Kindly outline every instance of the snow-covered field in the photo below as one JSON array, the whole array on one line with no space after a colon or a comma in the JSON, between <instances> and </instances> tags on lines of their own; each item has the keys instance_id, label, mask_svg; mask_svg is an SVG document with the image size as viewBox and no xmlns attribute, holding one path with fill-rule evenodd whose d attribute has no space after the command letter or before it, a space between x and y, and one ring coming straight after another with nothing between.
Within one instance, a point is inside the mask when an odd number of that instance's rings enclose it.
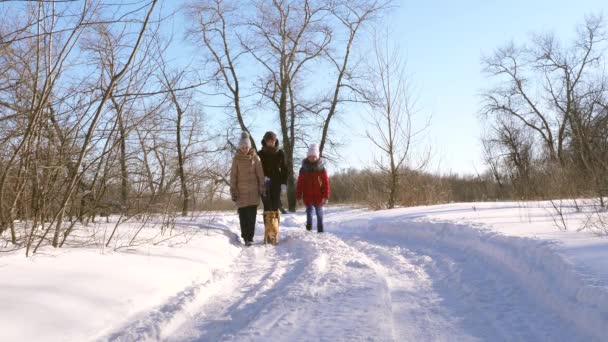
<instances>
[{"instance_id":1,"label":"snow-covered field","mask_svg":"<svg viewBox=\"0 0 608 342\"><path fill-rule=\"evenodd\" d=\"M326 234L305 232L303 212L282 216L279 246L262 246L263 228L259 221L253 248L242 247L238 241L238 218L232 213L214 213L178 222L178 229L188 230L189 234L159 244L123 249L78 248L48 249L26 260L22 251L0 254L0 341L159 341L554 341L606 341L608 337L608 240L574 229L585 219L583 214L568 212L569 231L557 230L550 202L457 204L378 211L330 207L326 212Z\"/></svg>"}]
</instances>

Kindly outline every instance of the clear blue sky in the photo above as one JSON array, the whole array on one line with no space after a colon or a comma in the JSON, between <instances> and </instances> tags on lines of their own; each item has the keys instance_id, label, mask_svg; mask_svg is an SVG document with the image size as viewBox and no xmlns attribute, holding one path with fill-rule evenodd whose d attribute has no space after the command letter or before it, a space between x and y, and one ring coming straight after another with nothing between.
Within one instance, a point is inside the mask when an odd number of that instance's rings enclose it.
<instances>
[{"instance_id":1,"label":"clear blue sky","mask_svg":"<svg viewBox=\"0 0 608 342\"><path fill-rule=\"evenodd\" d=\"M608 1L592 0L566 1L529 0L499 1L464 0L458 1L401 1L400 6L388 20L393 39L400 45L407 59L408 69L417 92L420 115L432 115L432 122L427 137L433 151L434 165L431 170L443 173L454 172L470 174L483 171L484 166L481 160L480 140L482 127L478 117L480 106L479 94L489 82L481 72L481 57L512 40L518 43L526 43L532 33L553 32L567 41L573 37L577 25L583 23L585 15L593 13L608 15ZM371 152L365 138L354 138L345 152L349 164L369 164ZM364 132L364 127L356 127L354 131Z\"/></svg>"},{"instance_id":2,"label":"clear blue sky","mask_svg":"<svg viewBox=\"0 0 608 342\"><path fill-rule=\"evenodd\" d=\"M394 42L401 47L406 58L413 85L417 90L419 117L431 115L432 120L425 144L430 146L433 152L433 162L430 172L472 174L483 171L485 167L481 159L480 139L482 127L478 115L481 104L479 94L489 82L481 72L481 57L488 54L512 40L517 43L527 43L532 33L554 32L561 39L569 43L577 26L583 23L585 15L602 13L608 16L608 1L602 0L540 0L484 1L480 0L440 1L397 1L398 6L385 21L389 26ZM375 151L364 136L365 128L359 116L365 112L361 107L347 110L343 117L350 127L334 126L349 142L342 150L344 162L334 166L332 171L350 166L359 168L371 165ZM252 130L255 136L260 136L268 129L279 129L272 125L271 115L264 114L256 118ZM182 58L191 59L197 50L183 44L180 53ZM165 8L175 8L185 1L174 2L168 1ZM174 28L177 34L181 29L181 23L176 23Z\"/></svg>"}]
</instances>

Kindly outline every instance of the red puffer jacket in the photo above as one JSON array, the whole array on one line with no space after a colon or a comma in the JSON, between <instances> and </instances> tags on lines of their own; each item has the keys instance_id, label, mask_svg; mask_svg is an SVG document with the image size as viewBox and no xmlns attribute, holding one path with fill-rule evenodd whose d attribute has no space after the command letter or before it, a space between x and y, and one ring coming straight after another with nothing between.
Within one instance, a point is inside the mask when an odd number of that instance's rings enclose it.
<instances>
[{"instance_id":1,"label":"red puffer jacket","mask_svg":"<svg viewBox=\"0 0 608 342\"><path fill-rule=\"evenodd\" d=\"M299 174L296 191L296 199L303 199L304 205L313 205L317 206L322 205L323 199L329 199L330 193L330 185L328 176L322 161L311 162L307 159L304 159Z\"/></svg>"}]
</instances>

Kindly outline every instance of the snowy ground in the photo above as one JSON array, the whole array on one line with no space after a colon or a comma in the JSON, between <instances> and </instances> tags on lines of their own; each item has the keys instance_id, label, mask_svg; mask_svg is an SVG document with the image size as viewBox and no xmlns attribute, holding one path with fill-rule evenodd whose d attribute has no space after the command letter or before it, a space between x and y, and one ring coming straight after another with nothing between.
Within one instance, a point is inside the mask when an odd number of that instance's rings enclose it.
<instances>
[{"instance_id":1,"label":"snowy ground","mask_svg":"<svg viewBox=\"0 0 608 342\"><path fill-rule=\"evenodd\" d=\"M282 216L279 246L262 246L263 231L260 221L253 248L242 247L237 240L238 220L234 214L214 214L213 229L207 229L209 216L178 223L182 228L197 232L184 244L177 239L158 245L146 245L117 252L95 249L46 250L44 254L26 260L21 252L0 256L0 341L138 341L142 340L183 341L605 341L608 334L608 239L573 230L563 232L556 229L549 203L504 203L455 204L374 212L359 209L331 208L326 212L326 234L307 233L303 228L305 217L300 213ZM574 228L583 217L569 212L567 218Z\"/></svg>"}]
</instances>

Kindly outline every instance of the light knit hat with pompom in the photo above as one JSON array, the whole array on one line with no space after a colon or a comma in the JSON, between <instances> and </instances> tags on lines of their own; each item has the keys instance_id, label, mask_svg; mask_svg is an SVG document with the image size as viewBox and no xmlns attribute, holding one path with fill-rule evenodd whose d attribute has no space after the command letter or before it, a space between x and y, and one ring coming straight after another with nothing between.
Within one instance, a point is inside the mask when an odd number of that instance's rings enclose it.
<instances>
[{"instance_id":1,"label":"light knit hat with pompom","mask_svg":"<svg viewBox=\"0 0 608 342\"><path fill-rule=\"evenodd\" d=\"M307 156L307 157L314 156L318 158L320 154L318 145L316 144L311 144L308 149Z\"/></svg>"},{"instance_id":2,"label":"light knit hat with pompom","mask_svg":"<svg viewBox=\"0 0 608 342\"><path fill-rule=\"evenodd\" d=\"M251 142L249 134L246 132L242 132L241 135L238 145L239 148L248 147L246 148L251 148Z\"/></svg>"}]
</instances>

